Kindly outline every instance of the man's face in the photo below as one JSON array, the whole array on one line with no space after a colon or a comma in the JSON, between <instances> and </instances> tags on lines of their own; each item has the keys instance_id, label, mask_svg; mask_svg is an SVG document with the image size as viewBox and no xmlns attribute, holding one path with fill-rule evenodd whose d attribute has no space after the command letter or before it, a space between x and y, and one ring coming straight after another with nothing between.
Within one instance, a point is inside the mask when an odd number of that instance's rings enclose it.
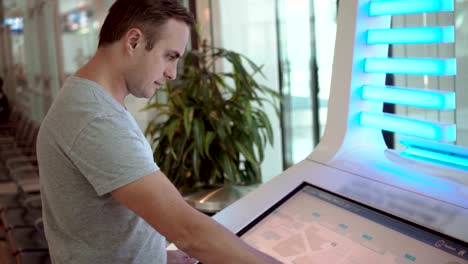
<instances>
[{"instance_id":1,"label":"man's face","mask_svg":"<svg viewBox=\"0 0 468 264\"><path fill-rule=\"evenodd\" d=\"M168 80L172 80L176 78L177 70L177 64L185 49L189 36L189 27L183 22L171 19L161 27L161 35L157 36L157 40L152 50L148 51L145 48L146 43L137 48L133 57L134 62L128 72L126 78L127 89L129 93L137 97L149 98L153 96L157 89L161 88Z\"/></svg>"}]
</instances>

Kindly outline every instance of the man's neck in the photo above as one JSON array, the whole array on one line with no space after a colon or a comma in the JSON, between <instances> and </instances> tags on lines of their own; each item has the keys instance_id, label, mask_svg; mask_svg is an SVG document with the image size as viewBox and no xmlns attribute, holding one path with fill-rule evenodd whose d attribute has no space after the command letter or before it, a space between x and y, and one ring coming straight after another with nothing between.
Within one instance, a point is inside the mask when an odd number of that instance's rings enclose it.
<instances>
[{"instance_id":1,"label":"man's neck","mask_svg":"<svg viewBox=\"0 0 468 264\"><path fill-rule=\"evenodd\" d=\"M106 90L125 108L124 99L129 93L126 87L125 81L123 77L122 71L119 67L122 63L114 61L116 56L112 56L112 47L107 48L99 48L98 50L91 60L79 69L75 74L75 76L87 79L96 82Z\"/></svg>"}]
</instances>

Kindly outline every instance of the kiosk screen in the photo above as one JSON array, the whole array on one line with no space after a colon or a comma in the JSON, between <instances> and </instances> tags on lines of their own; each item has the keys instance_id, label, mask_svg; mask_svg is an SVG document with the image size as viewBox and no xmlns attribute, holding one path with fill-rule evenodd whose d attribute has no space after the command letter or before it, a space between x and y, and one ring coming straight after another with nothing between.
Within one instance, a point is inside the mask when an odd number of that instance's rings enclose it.
<instances>
[{"instance_id":1,"label":"kiosk screen","mask_svg":"<svg viewBox=\"0 0 468 264\"><path fill-rule=\"evenodd\" d=\"M468 249L466 243L414 224L340 196L304 183L281 201L237 234L243 239L256 248L269 254L286 263L304 264L323 263L344 263L348 264L371 263L442 263L447 264L468 263Z\"/></svg>"}]
</instances>

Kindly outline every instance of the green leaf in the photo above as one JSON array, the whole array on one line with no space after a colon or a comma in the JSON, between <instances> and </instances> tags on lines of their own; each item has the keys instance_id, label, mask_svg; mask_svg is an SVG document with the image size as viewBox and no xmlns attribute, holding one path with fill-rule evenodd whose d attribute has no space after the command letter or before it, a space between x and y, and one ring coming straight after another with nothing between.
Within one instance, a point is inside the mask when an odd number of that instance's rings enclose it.
<instances>
[{"instance_id":1,"label":"green leaf","mask_svg":"<svg viewBox=\"0 0 468 264\"><path fill-rule=\"evenodd\" d=\"M150 135L149 136L153 137L155 133L155 130L154 129L156 125L156 122L152 121L151 121L147 124L149 125L145 128L144 135L146 136Z\"/></svg>"},{"instance_id":2,"label":"green leaf","mask_svg":"<svg viewBox=\"0 0 468 264\"><path fill-rule=\"evenodd\" d=\"M239 177L238 166L236 166L232 159L228 158L230 157L224 153L221 153L221 162L222 168L224 172L224 178L233 183L240 182L241 180Z\"/></svg>"},{"instance_id":3,"label":"green leaf","mask_svg":"<svg viewBox=\"0 0 468 264\"><path fill-rule=\"evenodd\" d=\"M210 145L216 136L216 134L214 132L210 131L208 131L206 135L206 137L204 147L205 153L210 160L211 158L209 151Z\"/></svg>"},{"instance_id":4,"label":"green leaf","mask_svg":"<svg viewBox=\"0 0 468 264\"><path fill-rule=\"evenodd\" d=\"M257 113L259 117L262 122L263 126L264 125L267 132L268 139L270 143L270 145L273 145L273 130L269 121L268 117L265 112L259 111Z\"/></svg>"},{"instance_id":5,"label":"green leaf","mask_svg":"<svg viewBox=\"0 0 468 264\"><path fill-rule=\"evenodd\" d=\"M147 105L143 108L138 111L142 112L140 111L146 111L154 108L156 109L167 108L167 105L162 103L154 102L156 103L151 103Z\"/></svg>"},{"instance_id":6,"label":"green leaf","mask_svg":"<svg viewBox=\"0 0 468 264\"><path fill-rule=\"evenodd\" d=\"M203 121L201 121L197 119L196 119L194 120L193 121L193 127L195 143L196 148L199 153L203 155L204 152L203 147L203 139L205 135L204 126Z\"/></svg>"},{"instance_id":7,"label":"green leaf","mask_svg":"<svg viewBox=\"0 0 468 264\"><path fill-rule=\"evenodd\" d=\"M251 144L250 146L248 146L240 142L235 142L235 145L236 147L245 158L249 161L254 164L258 163L256 160Z\"/></svg>"},{"instance_id":8,"label":"green leaf","mask_svg":"<svg viewBox=\"0 0 468 264\"><path fill-rule=\"evenodd\" d=\"M180 120L176 119L171 119L167 122L167 126L165 126L164 130L167 135L169 140L169 144L171 144L175 134L179 126L180 122Z\"/></svg>"},{"instance_id":9,"label":"green leaf","mask_svg":"<svg viewBox=\"0 0 468 264\"><path fill-rule=\"evenodd\" d=\"M227 177L229 179L233 179L234 175L234 173L232 169L231 164L229 160L229 157L225 154L222 153L220 154L221 158L221 165L223 169L226 178Z\"/></svg>"},{"instance_id":10,"label":"green leaf","mask_svg":"<svg viewBox=\"0 0 468 264\"><path fill-rule=\"evenodd\" d=\"M262 141L260 136L258 132L254 132L253 135L255 146L257 147L257 151L259 155L259 160L260 162L264 160L264 151Z\"/></svg>"},{"instance_id":11,"label":"green leaf","mask_svg":"<svg viewBox=\"0 0 468 264\"><path fill-rule=\"evenodd\" d=\"M194 144L192 141L188 146L184 146L186 147L180 152L184 153L182 155L182 161L181 159L182 165L184 165L188 163L187 157L188 159L188 155L194 151Z\"/></svg>"},{"instance_id":12,"label":"green leaf","mask_svg":"<svg viewBox=\"0 0 468 264\"><path fill-rule=\"evenodd\" d=\"M201 161L199 155L199 153L197 151L193 150L192 153L193 171L195 178L196 181L199 181L200 179L200 165Z\"/></svg>"},{"instance_id":13,"label":"green leaf","mask_svg":"<svg viewBox=\"0 0 468 264\"><path fill-rule=\"evenodd\" d=\"M260 182L261 180L261 172L260 165L256 164L251 164L250 162L246 161L244 165L245 167L247 178L253 183Z\"/></svg>"},{"instance_id":14,"label":"green leaf","mask_svg":"<svg viewBox=\"0 0 468 264\"><path fill-rule=\"evenodd\" d=\"M233 161L235 160L229 159L233 172L232 178L235 180L230 180L234 183L241 183L244 181L241 178L241 174L239 168L239 164L237 164Z\"/></svg>"},{"instance_id":15,"label":"green leaf","mask_svg":"<svg viewBox=\"0 0 468 264\"><path fill-rule=\"evenodd\" d=\"M243 55L241 55L242 58L246 60L249 63L250 67L255 71L251 74L254 75L257 73L260 73L262 77L266 78L262 71L263 65L259 66L252 61L252 60L247 57Z\"/></svg>"},{"instance_id":16,"label":"green leaf","mask_svg":"<svg viewBox=\"0 0 468 264\"><path fill-rule=\"evenodd\" d=\"M221 141L225 141L227 137L227 134L225 129L223 125L223 123L219 118L215 120L216 124L216 131L218 135L219 136Z\"/></svg>"},{"instance_id":17,"label":"green leaf","mask_svg":"<svg viewBox=\"0 0 468 264\"><path fill-rule=\"evenodd\" d=\"M174 160L177 160L177 154L175 152L173 147L169 147L170 154L171 154Z\"/></svg>"},{"instance_id":18,"label":"green leaf","mask_svg":"<svg viewBox=\"0 0 468 264\"><path fill-rule=\"evenodd\" d=\"M181 94L174 94L176 95L171 95L171 97L170 104L171 102L173 106L177 108L183 108L185 104L185 102L180 95Z\"/></svg>"},{"instance_id":19,"label":"green leaf","mask_svg":"<svg viewBox=\"0 0 468 264\"><path fill-rule=\"evenodd\" d=\"M247 124L246 123L247 127L252 127L252 118L253 112L252 114L252 109L251 105L247 102L246 104L245 113L246 120Z\"/></svg>"},{"instance_id":20,"label":"green leaf","mask_svg":"<svg viewBox=\"0 0 468 264\"><path fill-rule=\"evenodd\" d=\"M190 131L191 131L193 117L194 113L194 109L193 107L189 107L184 109L184 124L185 132L186 136L190 135Z\"/></svg>"},{"instance_id":21,"label":"green leaf","mask_svg":"<svg viewBox=\"0 0 468 264\"><path fill-rule=\"evenodd\" d=\"M220 123L223 127L229 136L232 132L232 129L231 129L234 123L232 119L224 112L221 112L221 118L219 119Z\"/></svg>"}]
</instances>

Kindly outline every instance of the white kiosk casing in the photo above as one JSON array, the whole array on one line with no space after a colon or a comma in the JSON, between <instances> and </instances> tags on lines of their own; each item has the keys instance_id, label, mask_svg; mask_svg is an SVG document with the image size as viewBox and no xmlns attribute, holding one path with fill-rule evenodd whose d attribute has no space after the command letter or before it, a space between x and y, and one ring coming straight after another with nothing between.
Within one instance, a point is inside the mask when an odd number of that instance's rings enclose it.
<instances>
[{"instance_id":1,"label":"white kiosk casing","mask_svg":"<svg viewBox=\"0 0 468 264\"><path fill-rule=\"evenodd\" d=\"M372 74L363 72L363 63L366 58L388 58L388 45L367 45L365 39L368 28L390 28L391 16L368 16L370 0L347 0L340 2L331 88L327 124L324 136L318 146L308 158L287 170L212 217L235 233L243 230L299 186L305 183L360 203L446 236L466 245L468 241L468 172L466 167L452 167L406 157L393 150L387 149L380 129L361 126L359 122L360 112L382 113L383 103L361 100L360 89L364 84L385 85L385 73ZM450 253L450 246L438 241L437 246ZM411 255L396 260L413 262ZM461 248L457 254L464 258L465 249ZM458 151L468 153L465 149L458 148ZM463 263L466 258L454 263Z\"/></svg>"}]
</instances>

